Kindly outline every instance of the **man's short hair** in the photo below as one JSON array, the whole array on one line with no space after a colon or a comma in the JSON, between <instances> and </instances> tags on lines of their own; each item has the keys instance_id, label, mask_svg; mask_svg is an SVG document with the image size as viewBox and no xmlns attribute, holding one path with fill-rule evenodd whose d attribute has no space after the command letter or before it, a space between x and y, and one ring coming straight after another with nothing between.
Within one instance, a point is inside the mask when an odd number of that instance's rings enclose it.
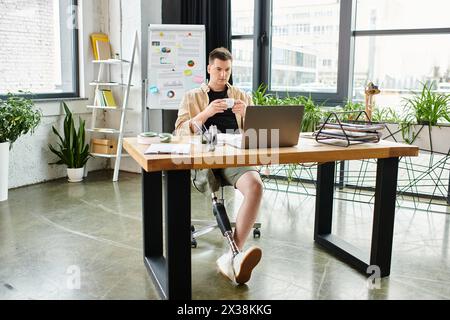
<instances>
[{"instance_id":1,"label":"man's short hair","mask_svg":"<svg viewBox=\"0 0 450 320\"><path fill-rule=\"evenodd\" d=\"M232 54L231 54L229 50L223 47L219 47L210 52L209 57L209 63L213 63L214 60L217 59L224 61L233 60Z\"/></svg>"}]
</instances>

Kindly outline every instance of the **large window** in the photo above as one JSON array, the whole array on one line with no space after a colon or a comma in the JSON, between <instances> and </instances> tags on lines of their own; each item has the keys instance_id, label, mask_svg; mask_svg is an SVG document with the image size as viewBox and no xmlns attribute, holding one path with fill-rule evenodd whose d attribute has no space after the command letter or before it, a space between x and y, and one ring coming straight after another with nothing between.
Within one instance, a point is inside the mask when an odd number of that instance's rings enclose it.
<instances>
[{"instance_id":1,"label":"large window","mask_svg":"<svg viewBox=\"0 0 450 320\"><path fill-rule=\"evenodd\" d=\"M450 20L447 15L450 10L450 1L444 0L380 0L376 1L366 0L356 0L356 29L353 33L355 41L353 83L353 98L357 100L364 100L364 87L370 80L379 86L382 93L376 97L376 104L380 107L391 107L401 112L402 106L402 99L421 89L424 83L434 83L437 91L450 93Z\"/></svg>"},{"instance_id":2,"label":"large window","mask_svg":"<svg viewBox=\"0 0 450 320\"><path fill-rule=\"evenodd\" d=\"M331 102L343 100L348 94L349 67L348 69L351 32L350 26L351 16L351 1L347 0L231 0L232 6L231 18L232 26L232 46L235 57L233 76L234 84L241 87L256 89L262 83L268 86L268 90L283 95L292 93L297 94L311 95L314 99Z\"/></svg>"},{"instance_id":3,"label":"large window","mask_svg":"<svg viewBox=\"0 0 450 320\"><path fill-rule=\"evenodd\" d=\"M0 8L0 97L8 92L16 92L20 90L32 92L36 98L71 97L78 96L78 50L76 22L76 0L1 0Z\"/></svg>"},{"instance_id":4,"label":"large window","mask_svg":"<svg viewBox=\"0 0 450 320\"><path fill-rule=\"evenodd\" d=\"M305 92L322 92L337 93L337 88L339 36L340 1L334 0L312 0L308 1L288 0L273 0L271 24L271 53L270 86L271 90L276 91Z\"/></svg>"},{"instance_id":5,"label":"large window","mask_svg":"<svg viewBox=\"0 0 450 320\"><path fill-rule=\"evenodd\" d=\"M401 108L403 99L421 88L424 83L434 83L437 91L450 93L450 20L448 16L450 9L450 1L445 0L250 0L232 0L232 41L236 67L233 74L237 86L256 89L260 83L268 84L270 92L310 95L317 101L326 101L328 105L334 105L350 99L364 101L364 87L370 82L377 84L383 92L376 97L377 106Z\"/></svg>"}]
</instances>

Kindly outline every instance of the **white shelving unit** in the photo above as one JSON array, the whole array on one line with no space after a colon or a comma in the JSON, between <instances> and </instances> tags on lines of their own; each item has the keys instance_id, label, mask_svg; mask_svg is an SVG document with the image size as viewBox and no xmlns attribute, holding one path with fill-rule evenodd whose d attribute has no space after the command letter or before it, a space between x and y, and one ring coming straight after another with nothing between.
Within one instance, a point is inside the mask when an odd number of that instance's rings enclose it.
<instances>
[{"instance_id":1,"label":"white shelving unit","mask_svg":"<svg viewBox=\"0 0 450 320\"><path fill-rule=\"evenodd\" d=\"M134 38L134 40L131 61L115 59L103 60L94 60L93 63L99 65L98 70L97 79L89 84L95 87L95 93L94 97L97 97L97 92L102 88L120 87L125 88L125 91L121 107L117 106L116 107L96 105L97 99L94 98L94 105L87 106L87 108L92 109L91 127L86 129L90 141L92 135L99 134L113 135L117 137L117 154L108 154L90 153L96 157L100 157L112 159L116 159L114 169L113 182L118 181L121 158L130 155L122 153L125 119L128 105L128 101L131 85L134 61L137 47L137 31ZM96 126L98 111L109 112L109 111L120 112L121 114L120 124L119 128L100 128ZM110 80L110 68L115 66L113 65L128 67L127 83L118 83ZM85 177L87 174L87 167L85 167ZM92 142L90 148L92 149Z\"/></svg>"}]
</instances>

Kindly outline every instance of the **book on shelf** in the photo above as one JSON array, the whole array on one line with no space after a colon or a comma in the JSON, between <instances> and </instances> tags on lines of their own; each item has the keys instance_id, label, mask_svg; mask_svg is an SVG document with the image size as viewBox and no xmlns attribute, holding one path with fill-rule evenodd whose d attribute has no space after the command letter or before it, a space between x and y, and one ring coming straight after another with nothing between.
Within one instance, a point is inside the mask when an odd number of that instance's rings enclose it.
<instances>
[{"instance_id":1,"label":"book on shelf","mask_svg":"<svg viewBox=\"0 0 450 320\"><path fill-rule=\"evenodd\" d=\"M115 100L111 89L100 89L96 91L94 99L94 105L98 106L107 107L112 107L116 108L117 104Z\"/></svg>"},{"instance_id":2,"label":"book on shelf","mask_svg":"<svg viewBox=\"0 0 450 320\"><path fill-rule=\"evenodd\" d=\"M113 95L112 91L108 89L103 89L102 91L103 99L104 97L105 106L112 107L117 107L117 105Z\"/></svg>"},{"instance_id":3,"label":"book on shelf","mask_svg":"<svg viewBox=\"0 0 450 320\"><path fill-rule=\"evenodd\" d=\"M95 90L94 103L95 106L102 106L102 99L101 99L99 90Z\"/></svg>"},{"instance_id":4,"label":"book on shelf","mask_svg":"<svg viewBox=\"0 0 450 320\"><path fill-rule=\"evenodd\" d=\"M106 102L103 95L102 90L96 90L95 95L94 101L94 105L99 106L106 106Z\"/></svg>"},{"instance_id":5,"label":"book on shelf","mask_svg":"<svg viewBox=\"0 0 450 320\"><path fill-rule=\"evenodd\" d=\"M91 37L91 41L94 59L96 60L100 60L99 57L99 51L97 47L97 44L101 42L102 43L101 46L105 46L104 42L105 43L109 46L109 38L107 34L101 33L93 33L89 36ZM110 53L110 48L109 51Z\"/></svg>"},{"instance_id":6,"label":"book on shelf","mask_svg":"<svg viewBox=\"0 0 450 320\"><path fill-rule=\"evenodd\" d=\"M111 59L111 49L109 41L96 40L97 56L98 59L96 60L107 60Z\"/></svg>"}]
</instances>

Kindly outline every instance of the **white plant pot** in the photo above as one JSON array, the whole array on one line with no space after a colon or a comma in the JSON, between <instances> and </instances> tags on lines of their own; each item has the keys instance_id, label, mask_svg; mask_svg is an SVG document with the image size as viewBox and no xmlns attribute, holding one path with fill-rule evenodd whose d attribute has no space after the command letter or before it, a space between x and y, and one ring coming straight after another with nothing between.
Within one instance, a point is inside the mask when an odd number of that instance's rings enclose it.
<instances>
[{"instance_id":1,"label":"white plant pot","mask_svg":"<svg viewBox=\"0 0 450 320\"><path fill-rule=\"evenodd\" d=\"M9 156L9 151L10 143L8 142L3 142L5 143L0 143L0 202L8 199L8 188Z\"/></svg>"},{"instance_id":2,"label":"white plant pot","mask_svg":"<svg viewBox=\"0 0 450 320\"><path fill-rule=\"evenodd\" d=\"M419 147L422 150L427 151L431 151L446 154L449 152L450 148L450 126L434 126L430 127L427 125L413 125L410 130L409 139L413 140L412 134L414 133L415 139L412 144ZM383 135L382 139L392 140L390 141L404 142L403 139L400 127L398 124L386 124L389 129L390 133L386 130L383 131ZM390 136L391 133L394 136Z\"/></svg>"},{"instance_id":3,"label":"white plant pot","mask_svg":"<svg viewBox=\"0 0 450 320\"><path fill-rule=\"evenodd\" d=\"M79 182L83 180L84 168L67 168L68 181L71 182Z\"/></svg>"},{"instance_id":4,"label":"white plant pot","mask_svg":"<svg viewBox=\"0 0 450 320\"><path fill-rule=\"evenodd\" d=\"M450 150L450 126L433 126L431 130L431 139L432 143L433 151L438 152L442 154L448 154Z\"/></svg>"}]
</instances>

